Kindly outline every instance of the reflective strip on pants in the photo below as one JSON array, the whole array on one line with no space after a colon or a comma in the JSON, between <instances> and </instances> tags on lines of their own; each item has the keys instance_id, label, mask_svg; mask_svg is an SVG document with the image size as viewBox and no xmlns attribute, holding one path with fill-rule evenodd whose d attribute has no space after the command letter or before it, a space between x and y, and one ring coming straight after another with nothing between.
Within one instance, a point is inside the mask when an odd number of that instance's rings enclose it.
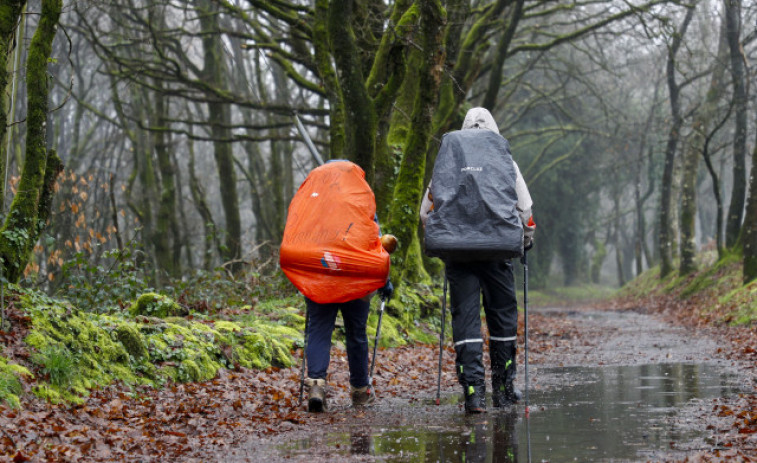
<instances>
[{"instance_id":1,"label":"reflective strip on pants","mask_svg":"<svg viewBox=\"0 0 757 463\"><path fill-rule=\"evenodd\" d=\"M456 342L455 343L454 345L456 346L469 343L483 343L483 339L482 338L479 338L475 339L467 339Z\"/></svg>"}]
</instances>

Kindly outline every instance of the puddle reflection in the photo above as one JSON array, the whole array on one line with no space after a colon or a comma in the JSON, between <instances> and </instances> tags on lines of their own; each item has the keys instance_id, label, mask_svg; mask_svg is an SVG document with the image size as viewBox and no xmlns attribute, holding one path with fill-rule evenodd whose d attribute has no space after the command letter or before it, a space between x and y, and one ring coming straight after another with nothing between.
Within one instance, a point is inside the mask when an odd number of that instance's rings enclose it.
<instances>
[{"instance_id":1,"label":"puddle reflection","mask_svg":"<svg viewBox=\"0 0 757 463\"><path fill-rule=\"evenodd\" d=\"M665 364L619 367L589 368L574 367L538 370L541 377L551 376L557 384L547 390L531 390L531 418L524 419L522 406L504 410L493 410L483 415L465 416L453 397L439 407L430 406L408 407L402 410L402 425L373 427L368 423L347 433L332 433L297 442L288 448L289 455L303 452L314 446L326 447L341 455L373 455L380 461L509 463L538 461L628 461L651 458L657 453L669 450L671 442L687 442L696 436L673 425L672 420L684 405L696 399L704 400L739 393L740 389L734 378L713 365L679 364Z\"/></svg>"}]
</instances>

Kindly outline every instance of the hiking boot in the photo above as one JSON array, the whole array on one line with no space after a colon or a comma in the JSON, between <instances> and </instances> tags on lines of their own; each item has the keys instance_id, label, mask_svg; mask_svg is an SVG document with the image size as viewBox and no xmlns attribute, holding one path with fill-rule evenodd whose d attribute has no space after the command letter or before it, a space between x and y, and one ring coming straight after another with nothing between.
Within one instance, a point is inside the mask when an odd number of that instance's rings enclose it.
<instances>
[{"instance_id":1,"label":"hiking boot","mask_svg":"<svg viewBox=\"0 0 757 463\"><path fill-rule=\"evenodd\" d=\"M492 365L492 405L497 408L504 407L517 403L521 398L522 395L519 390L514 387L514 382L516 375L516 347L515 342L500 342L490 341L490 353Z\"/></svg>"},{"instance_id":2,"label":"hiking boot","mask_svg":"<svg viewBox=\"0 0 757 463\"><path fill-rule=\"evenodd\" d=\"M496 385L493 384L492 399L493 407L500 408L515 404L521 400L522 394L520 390L516 388L512 382L508 383L503 383Z\"/></svg>"},{"instance_id":3,"label":"hiking boot","mask_svg":"<svg viewBox=\"0 0 757 463\"><path fill-rule=\"evenodd\" d=\"M308 389L308 411L319 413L325 411L327 407L326 400L326 379L321 379L305 378L305 384Z\"/></svg>"},{"instance_id":4,"label":"hiking boot","mask_svg":"<svg viewBox=\"0 0 757 463\"><path fill-rule=\"evenodd\" d=\"M376 398L375 391L372 385L368 385L360 388L352 388L351 396L352 398L352 406L356 407L368 405L374 402Z\"/></svg>"},{"instance_id":5,"label":"hiking boot","mask_svg":"<svg viewBox=\"0 0 757 463\"><path fill-rule=\"evenodd\" d=\"M471 414L475 414L486 413L485 396L485 385L474 386L470 385L464 386L465 408L466 413Z\"/></svg>"}]
</instances>

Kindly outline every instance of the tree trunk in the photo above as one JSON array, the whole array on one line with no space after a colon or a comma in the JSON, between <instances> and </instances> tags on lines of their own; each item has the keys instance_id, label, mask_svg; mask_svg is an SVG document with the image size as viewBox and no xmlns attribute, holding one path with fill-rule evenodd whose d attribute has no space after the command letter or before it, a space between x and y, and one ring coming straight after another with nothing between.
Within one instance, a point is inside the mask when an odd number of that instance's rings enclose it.
<instances>
[{"instance_id":1,"label":"tree trunk","mask_svg":"<svg viewBox=\"0 0 757 463\"><path fill-rule=\"evenodd\" d=\"M750 178L750 193L746 208L746 213L744 222L742 239L744 259L743 266L743 280L746 285L757 278L757 142L753 152L753 159Z\"/></svg>"},{"instance_id":2,"label":"tree trunk","mask_svg":"<svg viewBox=\"0 0 757 463\"><path fill-rule=\"evenodd\" d=\"M315 0L313 35L314 56L319 76L329 102L329 118L331 123L329 124L330 158L342 159L347 157L345 125L345 108L339 79L332 65L332 60L330 51L329 24L329 0Z\"/></svg>"},{"instance_id":3,"label":"tree trunk","mask_svg":"<svg viewBox=\"0 0 757 463\"><path fill-rule=\"evenodd\" d=\"M700 147L705 139L702 133L702 121L697 119L690 139L684 154L681 190L680 229L681 248L679 274L686 275L696 270L695 258L697 250L695 238L696 198L697 177L699 162Z\"/></svg>"},{"instance_id":4,"label":"tree trunk","mask_svg":"<svg viewBox=\"0 0 757 463\"><path fill-rule=\"evenodd\" d=\"M11 99L15 97L10 92L6 92L9 86L9 79L11 75L8 71L14 61L12 52L19 44L13 45L15 32L19 23L26 1L16 0L11 0L0 3L0 91L2 95L0 99L0 202L0 211L5 212L5 185L7 158L10 154L7 150L6 137L8 118L14 116L5 112L11 106L5 97L8 93Z\"/></svg>"},{"instance_id":5,"label":"tree trunk","mask_svg":"<svg viewBox=\"0 0 757 463\"><path fill-rule=\"evenodd\" d=\"M49 213L55 180L62 169L62 162L55 151L46 149L46 122L50 84L47 74L47 67L62 7L62 0L42 0L39 23L29 46L26 81L27 91L26 152L17 194L12 202L10 211L0 232L0 252L3 274L8 281L18 282L31 256L32 249L45 225Z\"/></svg>"},{"instance_id":6,"label":"tree trunk","mask_svg":"<svg viewBox=\"0 0 757 463\"><path fill-rule=\"evenodd\" d=\"M647 262L647 266L651 265L647 249L645 253L646 229L644 209L644 204L651 194L654 187L654 183L651 176L649 178L649 190L642 195L641 191L642 183L642 174L647 148L647 141L654 117L657 104L660 85L660 81L656 79L651 108L645 122L638 149L637 163L635 173L634 200L636 208L636 229L634 247L634 251L636 267L636 276L640 276L643 271L643 258L646 254ZM648 169L652 170L652 148L650 146L648 160L649 164Z\"/></svg>"},{"instance_id":7,"label":"tree trunk","mask_svg":"<svg viewBox=\"0 0 757 463\"><path fill-rule=\"evenodd\" d=\"M360 58L360 51L355 42L355 34L352 27L354 0L331 0L328 13L328 33L334 60L340 80L342 96L346 117L344 121L345 133L344 155L362 167L365 172L367 182L372 186L374 182L374 162L377 121L374 105L366 89Z\"/></svg>"},{"instance_id":8,"label":"tree trunk","mask_svg":"<svg viewBox=\"0 0 757 463\"><path fill-rule=\"evenodd\" d=\"M445 14L439 0L422 1L420 12L421 45L424 52L424 57L419 74L419 84L412 116L412 131L409 136L396 183L391 210L388 230L397 237L402 248L396 253L393 260L396 267L400 269L401 273L394 272L395 281L407 281L416 282L429 278L423 267L421 250L417 232L419 221L419 199L423 193L426 155L433 128L432 124L433 112L437 106L445 56L442 46L442 37Z\"/></svg>"},{"instance_id":9,"label":"tree trunk","mask_svg":"<svg viewBox=\"0 0 757 463\"><path fill-rule=\"evenodd\" d=\"M231 263L230 270L236 273L241 267L241 219L238 204L237 186L231 140L231 117L229 104L218 100L214 95L210 94L208 123L210 127L213 140L214 155L220 182L220 195L226 221L226 237L222 257L224 261ZM201 3L203 11L200 17L200 24L205 34L202 39L204 51L204 71L205 76L214 88L226 88L227 74L218 22L218 14L217 9L212 2L206 0Z\"/></svg>"},{"instance_id":10,"label":"tree trunk","mask_svg":"<svg viewBox=\"0 0 757 463\"><path fill-rule=\"evenodd\" d=\"M165 272L172 278L181 275L180 254L175 252L175 247L171 243L177 243L181 240L176 212L177 201L176 194L175 168L168 150L170 134L167 130L167 121L168 111L166 97L162 92L162 83L156 81L156 91L153 92L155 104L155 121L152 128L154 140L154 145L160 177L160 197L154 237L153 241L159 270Z\"/></svg>"},{"instance_id":11,"label":"tree trunk","mask_svg":"<svg viewBox=\"0 0 757 463\"><path fill-rule=\"evenodd\" d=\"M504 32L497 45L490 73L488 85L482 102L482 106L493 111L497 102L497 96L502 85L502 77L505 60L511 43L519 22L523 15L523 7L526 0L516 0L508 22Z\"/></svg>"},{"instance_id":12,"label":"tree trunk","mask_svg":"<svg viewBox=\"0 0 757 463\"><path fill-rule=\"evenodd\" d=\"M735 119L733 150L733 185L730 204L727 216L725 237L727 248L735 245L740 232L746 193L746 141L747 119L747 98L744 60L739 39L741 28L741 0L724 0L725 8L726 31L730 54L730 67L733 86L733 95Z\"/></svg>"},{"instance_id":13,"label":"tree trunk","mask_svg":"<svg viewBox=\"0 0 757 463\"><path fill-rule=\"evenodd\" d=\"M213 248L218 249L220 254L221 247L217 236L215 223L210 208L207 203L206 196L201 183L196 174L194 142L190 138L188 150L189 152L188 168L189 178L189 188L192 199L198 213L202 219L204 235L203 237L202 268L207 271L211 270L213 259Z\"/></svg>"},{"instance_id":14,"label":"tree trunk","mask_svg":"<svg viewBox=\"0 0 757 463\"><path fill-rule=\"evenodd\" d=\"M725 24L721 24L719 38L718 51L713 64L713 71L710 81L708 90L703 103L694 116L692 127L693 131L683 163L683 179L681 193L681 218L680 222L681 244L680 274L685 275L696 270L695 258L697 251L695 239L695 222L697 207L697 180L699 168L699 157L701 152L705 158L710 137L710 131L716 112L718 103L722 96L724 87L723 82L728 49Z\"/></svg>"},{"instance_id":15,"label":"tree trunk","mask_svg":"<svg viewBox=\"0 0 757 463\"><path fill-rule=\"evenodd\" d=\"M667 61L667 81L669 92L672 121L668 136L665 153L665 161L661 185L661 202L659 214L659 240L658 245L661 262L660 277L664 279L673 269L673 257L674 239L671 221L671 207L672 189L676 151L683 119L681 113L679 97L680 89L676 81L676 55L693 16L694 8L689 8L684 20L669 49Z\"/></svg>"}]
</instances>

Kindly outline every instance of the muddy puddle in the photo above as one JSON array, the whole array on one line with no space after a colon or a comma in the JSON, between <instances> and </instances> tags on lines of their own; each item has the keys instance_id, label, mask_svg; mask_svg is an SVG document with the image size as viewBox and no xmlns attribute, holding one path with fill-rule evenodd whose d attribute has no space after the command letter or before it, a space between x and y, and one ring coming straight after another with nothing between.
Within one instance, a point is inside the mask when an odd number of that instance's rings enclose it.
<instances>
[{"instance_id":1,"label":"muddy puddle","mask_svg":"<svg viewBox=\"0 0 757 463\"><path fill-rule=\"evenodd\" d=\"M702 440L701 429L685 421L695 419L686 410L711 407L710 400L742 392L737 378L717 364L665 363L619 366L579 367L539 367L535 373L546 382L530 388L530 417L525 417L523 404L504 410L489 409L488 414L467 417L462 411L459 395L448 394L440 407L432 404L429 398L415 402L399 401L392 406L367 412L362 424L327 430L281 444L277 452L282 458L302 461L312 457L319 461L330 459L399 462L544 462L589 461L606 462L655 460L661 455L669 455L683 444Z\"/></svg>"}]
</instances>

